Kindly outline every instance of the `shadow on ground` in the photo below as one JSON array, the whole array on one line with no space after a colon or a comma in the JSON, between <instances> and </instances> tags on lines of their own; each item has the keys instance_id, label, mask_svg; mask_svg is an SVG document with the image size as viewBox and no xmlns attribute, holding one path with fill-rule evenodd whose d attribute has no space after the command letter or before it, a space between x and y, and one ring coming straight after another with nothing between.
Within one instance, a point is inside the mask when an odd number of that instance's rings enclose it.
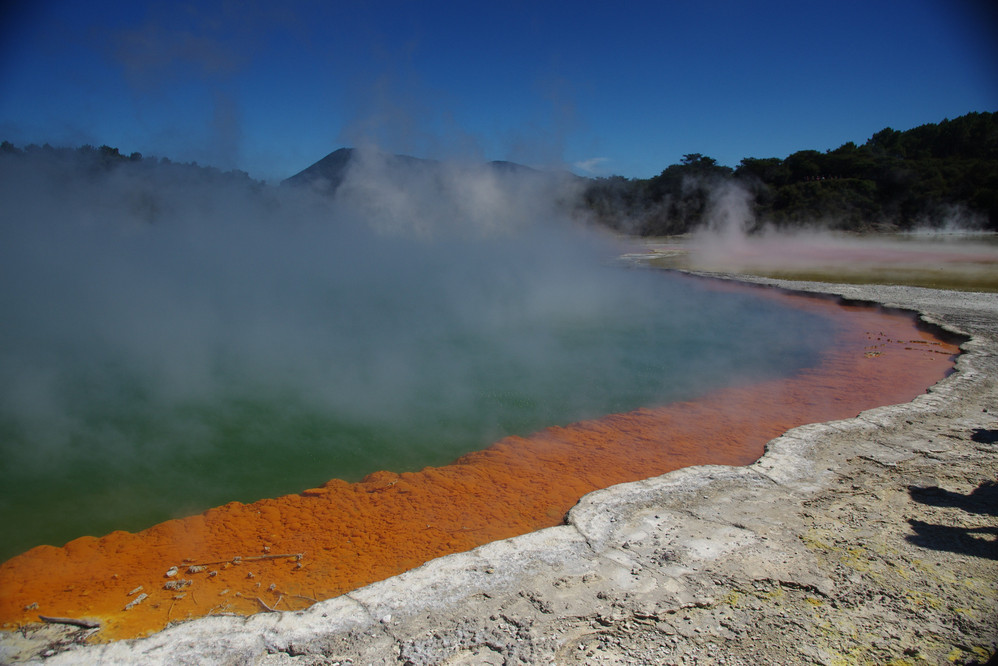
<instances>
[{"instance_id":1,"label":"shadow on ground","mask_svg":"<svg viewBox=\"0 0 998 666\"><path fill-rule=\"evenodd\" d=\"M915 533L906 537L909 542L924 548L947 551L977 557L998 560L998 527L966 527L959 525L933 524L914 519L908 519ZM985 481L967 495L934 486L928 487L909 486L909 493L913 500L929 506L959 510L968 514L992 516L998 516L998 481ZM977 430L974 435L975 439L980 432L991 434L997 432Z\"/></svg>"},{"instance_id":2,"label":"shadow on ground","mask_svg":"<svg viewBox=\"0 0 998 666\"><path fill-rule=\"evenodd\" d=\"M998 430L992 429L976 428L971 436L971 440L977 443L990 444L998 443Z\"/></svg>"}]
</instances>

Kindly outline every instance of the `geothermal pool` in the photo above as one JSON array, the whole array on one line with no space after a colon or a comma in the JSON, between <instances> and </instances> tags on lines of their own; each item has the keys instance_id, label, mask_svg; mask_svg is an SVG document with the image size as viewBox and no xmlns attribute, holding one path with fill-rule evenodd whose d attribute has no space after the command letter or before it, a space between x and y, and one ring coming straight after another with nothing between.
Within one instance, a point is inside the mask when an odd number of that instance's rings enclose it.
<instances>
[{"instance_id":1,"label":"geothermal pool","mask_svg":"<svg viewBox=\"0 0 998 666\"><path fill-rule=\"evenodd\" d=\"M296 494L244 504L233 502L187 518L167 521L137 533L117 531L106 536L77 538L62 548L40 546L0 564L0 622L7 629L36 620L38 614L100 621L97 641L129 638L160 630L172 622L218 613L251 614L265 609L294 610L402 572L435 557L561 523L565 513L586 492L696 464L747 464L761 456L766 441L802 423L852 417L865 408L910 400L949 371L956 348L914 324L913 317L860 306L840 306L830 301L762 291L756 296L827 320L832 315L837 322L830 345L819 353L818 362L790 374L709 391L696 398L545 429L525 437L511 436L447 465L410 472L377 472L354 484L335 479Z\"/></svg>"},{"instance_id":2,"label":"geothermal pool","mask_svg":"<svg viewBox=\"0 0 998 666\"><path fill-rule=\"evenodd\" d=\"M144 162L111 171L42 158L42 163L0 161L0 461L0 623L8 629L43 615L99 619L101 640L139 636L176 621L211 614L296 609L407 570L429 559L559 523L585 492L695 464L747 464L761 456L766 441L801 423L849 417L872 406L910 400L946 374L956 349L915 326L912 317L634 268L616 261L622 249L604 235L565 216L565 194L492 170L450 172L440 181L378 179L378 169L350 171L335 200L307 191L270 188Z\"/></svg>"},{"instance_id":3,"label":"geothermal pool","mask_svg":"<svg viewBox=\"0 0 998 666\"><path fill-rule=\"evenodd\" d=\"M835 318L802 311L753 294L718 290L688 279L625 268L614 240L571 219L557 206L563 184L491 170L460 169L438 183L364 162L351 171L334 200L307 190L270 187L144 162L109 170L41 154L0 160L0 348L0 561L39 544L59 546L76 537L137 529L233 501L248 502L303 490L335 478L352 482L378 470L404 472L447 463L504 437L701 395L721 386L791 374L814 364L835 333Z\"/></svg>"},{"instance_id":4,"label":"geothermal pool","mask_svg":"<svg viewBox=\"0 0 998 666\"><path fill-rule=\"evenodd\" d=\"M307 373L306 359L320 365L328 376L290 376L283 367L266 368L240 350L191 340L193 360L172 349L174 363L202 364L187 393L162 394L170 370L134 360L125 352L92 341L61 340L44 349L7 335L5 347L18 353L19 368L6 367L9 383L0 420L5 464L0 475L0 560L39 544L60 545L76 537L142 529L167 519L191 514L232 501L246 502L297 492L335 478L353 482L374 471L405 472L447 463L509 435L526 435L547 427L696 397L717 388L794 374L816 364L841 324L829 316L788 307L762 294L719 289L691 278L597 265L598 280L619 289L619 293L574 304L554 303L527 314L517 308L490 322L464 320L488 306L480 302L438 308L434 313L404 310L415 297L400 286L382 296L380 307L343 305L345 318L313 323L328 328L303 350L291 350L295 372ZM33 395L39 381L48 381L45 396ZM136 340L155 355L156 340ZM274 344L295 345L293 332ZM557 297L585 297L564 289Z\"/></svg>"}]
</instances>

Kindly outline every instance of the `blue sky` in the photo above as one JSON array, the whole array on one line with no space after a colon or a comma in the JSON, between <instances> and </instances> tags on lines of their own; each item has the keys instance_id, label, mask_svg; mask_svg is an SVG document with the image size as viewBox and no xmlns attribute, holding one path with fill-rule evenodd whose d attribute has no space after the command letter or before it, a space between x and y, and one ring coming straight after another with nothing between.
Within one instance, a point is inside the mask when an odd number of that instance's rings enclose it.
<instances>
[{"instance_id":1,"label":"blue sky","mask_svg":"<svg viewBox=\"0 0 998 666\"><path fill-rule=\"evenodd\" d=\"M538 166L568 166L580 174L649 177L694 151L735 167L743 157L782 157L801 149L831 150L848 141L861 143L886 126L901 130L975 111L998 111L998 13L984 0L687 1L633 2L467 2L290 2L14 1L0 11L0 137L19 145L48 142L54 145L108 144L121 150L244 170L259 179L277 180L291 175L339 147L372 143L388 151L435 158L506 159Z\"/></svg>"}]
</instances>

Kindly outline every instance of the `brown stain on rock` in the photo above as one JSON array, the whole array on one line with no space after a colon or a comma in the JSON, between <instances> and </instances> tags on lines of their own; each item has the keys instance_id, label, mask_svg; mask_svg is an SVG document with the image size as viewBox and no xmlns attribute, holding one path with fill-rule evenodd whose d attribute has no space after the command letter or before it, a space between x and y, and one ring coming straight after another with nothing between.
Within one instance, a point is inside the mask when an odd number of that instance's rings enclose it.
<instances>
[{"instance_id":1,"label":"brown stain on rock","mask_svg":"<svg viewBox=\"0 0 998 666\"><path fill-rule=\"evenodd\" d=\"M759 459L768 440L800 424L852 417L871 407L909 401L950 372L956 347L915 326L912 317L864 306L843 306L827 300L768 291L769 296L827 316L841 328L836 342L817 366L797 376L716 391L694 401L682 402L547 429L528 437L509 437L447 465L409 473L377 472L354 484L336 480L298 494L244 504L234 502L191 517L167 521L137 533L114 532L106 536L77 538L61 548L40 545L0 565L0 621L6 629L37 621L39 615L95 619L103 624L95 640L125 639L159 631L170 623L217 613L251 614L265 610L299 609L415 567L431 559L561 523L566 512L586 493L615 484L656 476L685 466L705 464L745 465Z\"/></svg>"}]
</instances>

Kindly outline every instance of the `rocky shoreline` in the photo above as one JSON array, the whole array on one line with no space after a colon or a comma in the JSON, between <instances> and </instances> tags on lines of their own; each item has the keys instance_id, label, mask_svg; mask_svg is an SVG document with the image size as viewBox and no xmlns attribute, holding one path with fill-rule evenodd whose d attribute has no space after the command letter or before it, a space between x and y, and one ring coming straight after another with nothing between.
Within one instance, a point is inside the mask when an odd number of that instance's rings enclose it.
<instances>
[{"instance_id":1,"label":"rocky shoreline","mask_svg":"<svg viewBox=\"0 0 998 666\"><path fill-rule=\"evenodd\" d=\"M412 571L296 612L206 618L175 626L145 639L92 646L78 645L88 629L53 625L0 637L0 662L44 658L45 663L230 663L285 664L387 663L418 664L607 663L717 664L986 663L998 647L998 297L994 295L916 288L802 283L738 276L739 280L919 311L926 322L968 337L955 373L910 403L868 410L854 419L799 427L770 442L762 459L747 467L695 467L589 494L569 513L566 524L432 561Z\"/></svg>"}]
</instances>

